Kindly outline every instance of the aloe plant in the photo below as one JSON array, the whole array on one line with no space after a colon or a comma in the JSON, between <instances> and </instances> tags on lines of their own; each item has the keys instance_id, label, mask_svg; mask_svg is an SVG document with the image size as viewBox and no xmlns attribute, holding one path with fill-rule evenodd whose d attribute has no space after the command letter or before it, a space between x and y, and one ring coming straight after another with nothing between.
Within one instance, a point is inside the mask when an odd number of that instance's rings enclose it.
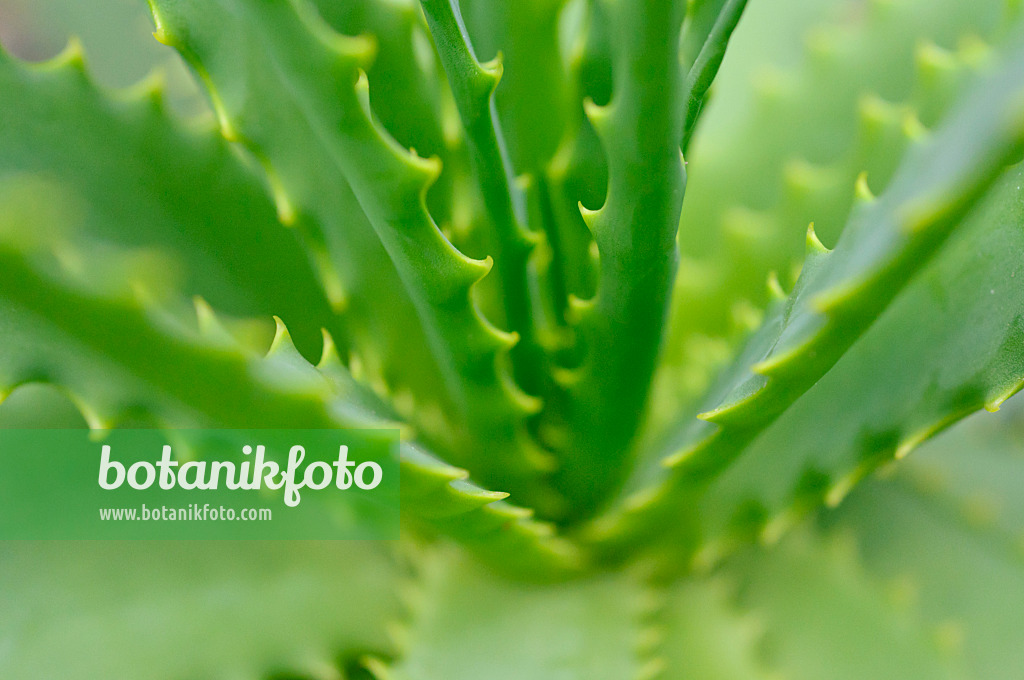
<instances>
[{"instance_id":1,"label":"aloe plant","mask_svg":"<svg viewBox=\"0 0 1024 680\"><path fill-rule=\"evenodd\" d=\"M1024 383L1024 58L1017 4L993 0L841 0L831 3L690 0L148 0L159 56L187 65L210 107L185 116L185 91L154 76L124 90L98 84L76 40L55 58L36 64L0 50L0 395L0 426L401 428L402 539L396 543L6 543L0 553L0 670L15 678L446 678L826 679L855 678L1024 678L1024 422L1012 406L942 431L978 410L997 411ZM5 41L31 43L13 22L15 4L0 2Z\"/></svg>"}]
</instances>

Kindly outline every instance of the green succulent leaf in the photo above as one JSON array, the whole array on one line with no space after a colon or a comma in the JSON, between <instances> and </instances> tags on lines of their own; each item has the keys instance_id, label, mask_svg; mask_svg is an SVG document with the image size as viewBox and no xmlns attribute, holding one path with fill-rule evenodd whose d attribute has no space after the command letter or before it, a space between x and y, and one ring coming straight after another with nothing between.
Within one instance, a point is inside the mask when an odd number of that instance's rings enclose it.
<instances>
[{"instance_id":1,"label":"green succulent leaf","mask_svg":"<svg viewBox=\"0 0 1024 680\"><path fill-rule=\"evenodd\" d=\"M831 530L852 537L867 572L896 592L919 612L925 628L964 672L964 677L983 678L995 674L1009 679L1023 677L1019 662L1022 643L1024 564L1021 537L1022 508L1020 504L1021 418L1019 408L1009 407L996 416L977 416L927 445L884 479L872 480L854 492L847 503L825 521Z\"/></svg>"},{"instance_id":2,"label":"green succulent leaf","mask_svg":"<svg viewBox=\"0 0 1024 680\"><path fill-rule=\"evenodd\" d=\"M680 2L650 2L638 7L612 2L602 4L616 30L612 37L614 87L611 101L603 107L590 102L586 113L608 157L609 180L606 201L598 210L582 210L593 235L600 260L596 297L575 304L575 322L585 354L582 365L564 376L564 419L570 431L562 457L561 489L572 501L577 515L590 512L618 482L636 426L636 414L642 410L661 342L670 289L677 262L676 236L685 183L685 172L679 146L682 132L684 103L678 41L686 7Z\"/></svg>"},{"instance_id":3,"label":"green succulent leaf","mask_svg":"<svg viewBox=\"0 0 1024 680\"><path fill-rule=\"evenodd\" d=\"M1019 597L1022 557L1017 542L1020 514L1013 486L1019 475L1008 471L1020 462L1020 410L1012 408L996 417L979 415L923 446L914 457L887 469L884 478L871 478L853 492L847 504L804 525L767 550L748 550L727 560L711 574L697 574L664 587L661 604L651 621L661 632L656 650L666 677L793 679L874 677L900 679L1016 677L1021 618Z\"/></svg>"},{"instance_id":4,"label":"green succulent leaf","mask_svg":"<svg viewBox=\"0 0 1024 680\"><path fill-rule=\"evenodd\" d=\"M503 74L495 92L496 109L502 124L512 165L519 173L534 174L540 172L557 151L574 103L563 57L565 46L561 22L568 3L564 0L524 0L520 2L493 2L486 0L462 0L459 4L469 36L478 56L486 60L501 56Z\"/></svg>"},{"instance_id":5,"label":"green succulent leaf","mask_svg":"<svg viewBox=\"0 0 1024 680\"><path fill-rule=\"evenodd\" d=\"M849 543L828 535L822 536L810 531L795 533L783 543L763 556L736 568L743 581L738 598L740 605L761 619L764 632L761 640L763 663L785 677L808 680L825 676L838 679L871 677L891 680L915 678L960 678L955 665L948 661L933 636L917 619L913 611L899 610L884 587L865 573Z\"/></svg>"},{"instance_id":6,"label":"green succulent leaf","mask_svg":"<svg viewBox=\"0 0 1024 680\"><path fill-rule=\"evenodd\" d=\"M708 397L699 421L684 426L669 442L668 477L651 469L641 472L659 481L634 483L634 495L598 524L600 532L633 532L647 520L631 520L647 513L657 523L698 503L683 531L691 544L716 541L700 559L714 557L730 540L752 532L768 539L792 523L793 517L823 501L837 503L855 482L887 455L901 456L946 424L981 407L994 408L1020 388L1024 369L1020 353L1020 292L1014 274L1021 246L1017 195L1018 169L995 181L1006 163L1015 157L1021 140L1021 53L1017 53L976 91L945 125L908 157L884 195L859 205L835 250L828 252L808 232L808 260L792 294L775 305ZM960 330L952 322L986 308L985 321ZM829 458L818 458L820 427L829 427ZM878 366L890 367L884 385L873 379ZM938 251L942 254L917 277L916 271ZM775 471L768 479L761 476L766 463ZM979 201L984 207L963 219ZM984 272L975 266L983 252ZM958 237L942 248L953 230Z\"/></svg>"},{"instance_id":7,"label":"green succulent leaf","mask_svg":"<svg viewBox=\"0 0 1024 680\"><path fill-rule=\"evenodd\" d=\"M108 429L132 421L163 427L222 427L395 428L389 409L348 375L327 335L319 369L299 355L282 323L266 358L245 350L224 330L208 307L200 306L198 331L148 300L139 277L130 288L122 281L111 282L109 275L127 271L120 261L131 257L65 249L59 259L45 251L23 252L6 245L0 253L0 301L7 352L0 375L0 393L6 395L19 385L31 382L51 383L64 389L81 409L91 427ZM579 556L525 510L498 502L508 494L487 491L465 480L469 474L438 459L407 440L401 446L402 513L435 532L450 534L504 567L554 575L576 568ZM91 262L92 274L70 271L59 262Z\"/></svg>"},{"instance_id":8,"label":"green succulent leaf","mask_svg":"<svg viewBox=\"0 0 1024 680\"><path fill-rule=\"evenodd\" d=\"M401 662L379 674L389 680L428 680L439 677L454 678L586 678L605 679L636 677L641 668L638 649L649 600L643 581L631 574L601 576L555 585L509 584L462 555L441 551L422 560L423 573L413 591L409 618L401 626ZM488 621L488 626L480 626L481 617Z\"/></svg>"},{"instance_id":9,"label":"green succulent leaf","mask_svg":"<svg viewBox=\"0 0 1024 680\"><path fill-rule=\"evenodd\" d=\"M80 46L73 42L64 53L48 63L29 65L0 52L0 97L19 105L4 107L0 114L0 200L4 205L0 231L10 235L28 220L39 228L43 221L60 221L71 237L109 241L153 252L154 263L188 295L199 295L225 313L245 317L278 315L289 323L301 348L310 357L319 353L321 327L344 339L342 329L298 237L280 225L260 181L242 165L223 140L207 127L191 130L167 114L158 75L124 92L103 92L86 73Z\"/></svg>"},{"instance_id":10,"label":"green succulent leaf","mask_svg":"<svg viewBox=\"0 0 1024 680\"><path fill-rule=\"evenodd\" d=\"M502 288L505 316L508 327L519 335L519 341L512 350L511 357L516 376L526 390L534 394L541 390L546 365L537 341L527 263L536 238L524 227L523 202L517 191L492 95L503 73L500 60L484 65L478 61L465 31L457 0L420 0L450 83L463 126L480 191L496 235L494 257Z\"/></svg>"},{"instance_id":11,"label":"green succulent leaf","mask_svg":"<svg viewBox=\"0 0 1024 680\"><path fill-rule=\"evenodd\" d=\"M1020 409L1007 400L1024 386L1024 64L1020 3L1001 0L773 0L149 0L134 13L99 0L84 29L124 56L119 79L144 65L118 33L135 16L141 38L152 34L180 80L191 75L211 106L193 121L183 119L178 87L150 79L121 92L99 87L76 42L53 61L29 64L71 20L42 20L65 0L0 0L0 237L0 403L0 427L77 427L398 429L402 533L395 544L15 543L0 546L0 676L241 680L409 680L490 678L684 680L1024 680L1024 514Z\"/></svg>"},{"instance_id":12,"label":"green succulent leaf","mask_svg":"<svg viewBox=\"0 0 1024 680\"><path fill-rule=\"evenodd\" d=\"M719 516L712 523L729 521L736 532L757 531L768 541L806 509L822 502L835 506L870 469L892 456L902 458L929 437L969 413L984 408L993 409L1020 388L1022 372L1021 347L1022 291L1016 277L1020 239L1020 202L1015 198L1022 178L1019 167L1008 174L940 256L900 296L857 345L745 452L734 468L725 474L707 497L717 509L711 514L734 513L728 521ZM769 464L790 479L778 485L769 481L751 494L749 475ZM884 370L889 381L884 387L870 381L867 371ZM744 505L753 521L744 528L734 504ZM822 438L827 431L837 444L822 456ZM967 323L950 333L949 322ZM860 402L863 406L855 410L849 405Z\"/></svg>"},{"instance_id":13,"label":"green succulent leaf","mask_svg":"<svg viewBox=\"0 0 1024 680\"><path fill-rule=\"evenodd\" d=\"M804 228L813 221L824 243L833 244L844 226L855 197L854 182L863 172L876 193L885 189L915 131L938 122L971 74L987 60L992 44L1013 27L1013 15L1000 0L983 0L968 6L958 0L902 0L897 3L870 2L855 10L850 3L826 4L793 12L755 3L745 11L749 18L738 27L720 83L687 155L691 172L680 227L681 264L675 291L670 336L658 383L659 392L690 403L706 385L708 369L696 373L706 338L733 337L736 320L752 302L758 308L771 302L763 281L773 269L784 282L804 256ZM699 20L716 3L703 3L704 11L695 15L693 34L700 37ZM695 37L688 52L694 55L701 45ZM672 413L663 398L663 414Z\"/></svg>"},{"instance_id":14,"label":"green succulent leaf","mask_svg":"<svg viewBox=\"0 0 1024 680\"><path fill-rule=\"evenodd\" d=\"M399 143L428 156L437 155L447 162L455 162L444 129L447 121L444 109L443 73L430 46L430 36L416 0L397 0L393 2L317 0L315 4L320 16L335 30L344 35L370 35L376 43L375 58L366 71L371 84L370 101L374 115ZM442 200L436 204L438 209L449 209Z\"/></svg>"},{"instance_id":15,"label":"green succulent leaf","mask_svg":"<svg viewBox=\"0 0 1024 680\"><path fill-rule=\"evenodd\" d=\"M656 644L652 655L663 669L662 678L699 678L703 680L771 680L772 674L758 653L764 628L757 618L735 602L737 583L727 576L716 575L711 577L704 576L674 583L665 588L659 608L652 618L652 629L658 632Z\"/></svg>"},{"instance_id":16,"label":"green succulent leaf","mask_svg":"<svg viewBox=\"0 0 1024 680\"><path fill-rule=\"evenodd\" d=\"M404 570L388 548L368 543L316 542L29 542L5 543L0 572L5 588L0 616L0 670L7 677L32 678L59 677L104 678L119 677L143 680L195 677L223 680L264 677L269 672L298 672L313 678L335 678L338 661L371 653L383 655L395 653L386 625L403 613L392 583Z\"/></svg>"},{"instance_id":17,"label":"green succulent leaf","mask_svg":"<svg viewBox=\"0 0 1024 680\"><path fill-rule=\"evenodd\" d=\"M436 226L426 208L425 195L440 173L440 162L421 158L398 144L372 117L368 100L369 84L363 73L373 59L372 41L364 37L348 37L332 32L306 2L272 3L261 0L230 0L208 3L157 0L151 3L161 39L177 48L207 84L227 137L238 138L263 157L280 178L304 176L311 163L305 149L319 149L324 156L319 166L331 192L348 183L390 259L416 312L451 399L447 420L439 430L465 428L477 441L490 440L490 456L481 457L468 445L450 447L458 463L474 462L483 479L499 477L516 490L528 495L538 485L524 486L524 480L535 480L545 454L531 442L523 421L537 406L516 387L508 373L507 354L517 338L496 329L483 319L471 300L470 288L490 270L491 263L473 260L456 250ZM313 194L310 186L291 200L298 201ZM292 134L301 135L302 143L289 139Z\"/></svg>"},{"instance_id":18,"label":"green succulent leaf","mask_svg":"<svg viewBox=\"0 0 1024 680\"><path fill-rule=\"evenodd\" d=\"M344 306L353 338L354 357L368 379L396 390L414 390L422 394L439 379L439 373L417 319L416 310L386 252L328 146L321 142L318 128L307 120L309 112L293 99L279 96L283 84L273 68L261 68L269 57L263 42L240 38L230 43L228 35L215 34L225 39L221 63L254 77L251 86L244 78L221 90L205 67L197 68L218 116L222 134L230 140L240 141L265 167L282 220L307 235L317 247L314 251L335 276L328 283L337 303ZM372 18L365 16L357 25L378 28L401 19L383 7ZM369 51L373 39L368 37L356 42ZM303 39L313 46L317 41L302 28ZM256 110L248 118L239 112L246 107ZM253 57L231 60L252 50ZM334 17L355 21L358 17ZM445 429L435 423L434 432ZM273 105L261 108L264 100Z\"/></svg>"},{"instance_id":19,"label":"green succulent leaf","mask_svg":"<svg viewBox=\"0 0 1024 680\"><path fill-rule=\"evenodd\" d=\"M736 28L747 4L747 0L727 0L714 15L703 11L704 16L714 18L703 44L697 53L686 76L686 113L683 129L682 149L685 153L696 127L706 97L724 58L729 39ZM714 7L714 3L702 3L701 8ZM691 39L692 25L684 38Z\"/></svg>"}]
</instances>

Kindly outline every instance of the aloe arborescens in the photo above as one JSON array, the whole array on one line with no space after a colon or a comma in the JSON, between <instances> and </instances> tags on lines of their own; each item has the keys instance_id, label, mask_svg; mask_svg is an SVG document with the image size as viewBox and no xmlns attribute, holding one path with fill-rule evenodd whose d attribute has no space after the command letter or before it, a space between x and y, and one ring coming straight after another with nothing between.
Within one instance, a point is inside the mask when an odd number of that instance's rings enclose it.
<instances>
[{"instance_id":1,"label":"aloe arborescens","mask_svg":"<svg viewBox=\"0 0 1024 680\"><path fill-rule=\"evenodd\" d=\"M1011 413L966 422L905 462L910 450L975 410L997 410L1024 382L1024 167L1024 51L1012 2L843 1L844 17L811 30L800 62L785 71L743 72L795 9L739 0L314 0L149 0L157 40L178 53L206 92L211 115L187 123L169 111L158 79L113 92L94 83L77 42L45 64L0 54L0 391L43 382L66 394L89 426L347 428L401 426L403 540L397 544L5 545L0 665L10 677L613 678L1024 678L1024 565L1020 551L1021 440ZM29 387L4 406L5 425L33 423L57 398ZM712 87L731 43L740 51L726 81ZM117 583L99 578L117 565Z\"/></svg>"}]
</instances>

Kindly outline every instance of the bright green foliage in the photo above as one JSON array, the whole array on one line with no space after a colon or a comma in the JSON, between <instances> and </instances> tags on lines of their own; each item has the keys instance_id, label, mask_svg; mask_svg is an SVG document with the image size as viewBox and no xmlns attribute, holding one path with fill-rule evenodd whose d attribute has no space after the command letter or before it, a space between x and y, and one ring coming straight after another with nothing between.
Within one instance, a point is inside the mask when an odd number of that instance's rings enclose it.
<instances>
[{"instance_id":1,"label":"bright green foliage","mask_svg":"<svg viewBox=\"0 0 1024 680\"><path fill-rule=\"evenodd\" d=\"M709 493L711 507L696 514L693 523L733 521L735 531L779 531L774 522L792 522L791 514L828 500L833 504L885 455L901 456L951 419L982 407L993 409L1020 388L1022 328L1019 302L1022 289L1014 276L1021 239L1019 203L1014 202L1021 175L1013 170L985 196L1004 160L1015 155L1023 130L1018 109L1024 90L1008 88L1007 82L996 77L927 141L912 149L887 192L878 198L863 197L834 251L827 252L810 229L807 235L807 260L791 296L774 302L761 326L709 394L697 424L688 423L670 444L676 451L663 460L670 478L636 490L627 515L662 521L703 494L708 481L734 488ZM770 437L825 398L828 411L788 431L771 461L757 461L752 454L726 470L762 433ZM869 411L858 415L851 437L875 437L873 442L849 442L852 451L843 450L843 394L880 389L862 402ZM870 367L888 364L905 379L859 387L854 381L872 375ZM961 224L968 242L953 241L916 282L912 276L945 241L947 233ZM990 287L988 298L964 300L962 286L967 276L981 276ZM949 332L930 338L927 329L938 317L952 322L975 319L963 333ZM785 466L779 458L801 453L801 438L817 449L827 437L829 452ZM987 175L950 157L980 159L993 155ZM980 199L983 203L981 234L964 217ZM1019 80L1024 64L1010 61L1003 76ZM987 350L966 355L989 357L981 362L964 359L965 347L985 345ZM601 524L627 523L630 542L637 528L613 513ZM960 143L980 144L969 153L956 153ZM983 273L976 265L978 253L989 253ZM996 286L1016 291L997 300ZM923 413L906 412L923 399ZM889 335L889 319L903 331ZM887 406L881 419L873 415L882 403ZM831 386L845 379L842 389L828 393ZM785 413L779 428L766 432ZM739 481L749 468L755 476ZM891 315L879 319L891 302ZM894 392L914 385L914 392ZM773 468L767 480L765 464Z\"/></svg>"},{"instance_id":2,"label":"bright green foliage","mask_svg":"<svg viewBox=\"0 0 1024 680\"><path fill-rule=\"evenodd\" d=\"M660 346L669 292L677 261L675 238L685 183L681 146L684 100L679 83L683 77L678 50L680 28L685 13L682 2L649 2L640 11L625 3L605 3L607 19L624 30L612 39L613 95L603 108L586 99L587 116L607 155L608 183L606 202L597 210L581 209L593 236L599 261L597 291L593 299L572 305L572 316L585 352L582 364L564 379L568 427L560 485L576 507L574 515L585 513L617 482Z\"/></svg>"},{"instance_id":3,"label":"bright green foliage","mask_svg":"<svg viewBox=\"0 0 1024 680\"><path fill-rule=\"evenodd\" d=\"M184 295L201 295L222 312L236 316L279 315L307 347L318 345L321 326L337 333L339 322L294 235L281 230L263 191L246 168L241 167L225 143L205 128L192 131L167 116L157 76L114 98L99 92L85 71L80 48L74 44L52 63L31 68L17 67L5 55L2 74L5 99L19 103L19 107L4 107L2 152L5 166L2 189L4 200L3 233L13 235L30 218L43 230L79 230L93 238L153 252L166 276L180 284ZM60 132L81 128L85 134L68 137Z\"/></svg>"},{"instance_id":4,"label":"bright green foliage","mask_svg":"<svg viewBox=\"0 0 1024 680\"><path fill-rule=\"evenodd\" d=\"M401 428L403 539L395 545L0 545L0 675L21 678L485 679L1024 679L1024 434L1018 409L973 419L906 458L919 444L977 410L996 410L1024 384L1024 65L1016 4L993 0L836 0L812 11L793 0L148 0L157 40L192 72L210 104L209 115L183 121L157 77L121 92L97 85L76 43L45 64L0 53L0 355L0 426Z\"/></svg>"},{"instance_id":5,"label":"bright green foliage","mask_svg":"<svg viewBox=\"0 0 1024 680\"><path fill-rule=\"evenodd\" d=\"M631 677L638 671L637 632L643 622L650 599L642 580L631 574L611 575L551 585L524 584L500 580L461 557L442 552L423 559L420 581L410 597L410 616L398 633L401 661L383 677L395 680L446 677L490 677L495 678L544 677L560 673L570 677ZM507 640L506 644L495 644L495 640Z\"/></svg>"},{"instance_id":6,"label":"bright green foliage","mask_svg":"<svg viewBox=\"0 0 1024 680\"><path fill-rule=\"evenodd\" d=\"M0 571L5 583L17 582L18 587L5 594L2 636L17 643L5 649L2 668L10 677L131 677L135 678L258 677L269 671L306 673L323 678L331 659L356 660L368 649L391 649L383 624L405 611L392 583L407 571L387 547L367 545L356 548L327 543L233 543L41 542L21 544L6 551ZM296 547L307 557L301 563L290 559ZM117 640L118 653L96 653L98 649L113 652L111 640ZM206 611L200 622L195 618L196 611ZM273 619L264 618L270 609L276 612Z\"/></svg>"}]
</instances>

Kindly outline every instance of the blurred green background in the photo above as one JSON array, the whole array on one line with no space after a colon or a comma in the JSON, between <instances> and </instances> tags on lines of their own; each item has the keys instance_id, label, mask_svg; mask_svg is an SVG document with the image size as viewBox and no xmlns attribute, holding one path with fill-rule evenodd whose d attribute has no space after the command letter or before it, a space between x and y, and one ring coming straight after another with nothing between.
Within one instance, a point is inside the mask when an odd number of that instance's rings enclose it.
<instances>
[{"instance_id":1,"label":"blurred green background","mask_svg":"<svg viewBox=\"0 0 1024 680\"><path fill-rule=\"evenodd\" d=\"M156 67L162 71L167 81L169 99L176 108L185 113L195 113L203 110L204 104L199 91L177 55L152 38L153 24L144 0L0 0L0 42L6 50L22 58L35 61L49 58L60 52L72 36L78 37L84 45L88 63L99 82L109 87L125 87L144 77Z\"/></svg>"}]
</instances>

